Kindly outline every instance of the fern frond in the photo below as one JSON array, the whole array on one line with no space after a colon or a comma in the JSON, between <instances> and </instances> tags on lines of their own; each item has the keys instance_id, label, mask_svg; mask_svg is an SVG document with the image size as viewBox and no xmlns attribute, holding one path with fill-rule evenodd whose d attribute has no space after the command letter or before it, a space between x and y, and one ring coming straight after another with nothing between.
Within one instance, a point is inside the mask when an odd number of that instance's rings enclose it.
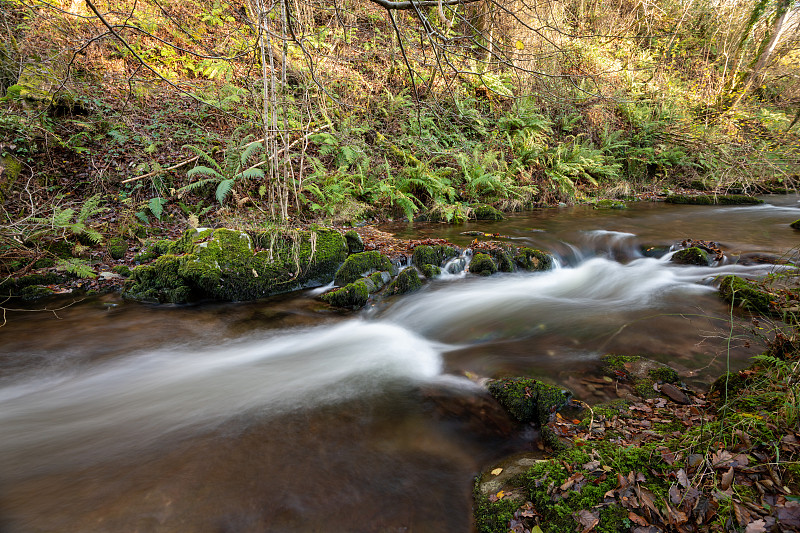
<instances>
[{"instance_id":1,"label":"fern frond","mask_svg":"<svg viewBox=\"0 0 800 533\"><path fill-rule=\"evenodd\" d=\"M57 270L62 270L75 275L81 278L95 278L96 275L90 265L86 261L75 258L70 258L66 259L58 259L56 266Z\"/></svg>"},{"instance_id":2,"label":"fern frond","mask_svg":"<svg viewBox=\"0 0 800 533\"><path fill-rule=\"evenodd\" d=\"M103 211L105 209L99 207L101 199L101 195L97 194L85 201L77 217L77 221L84 222L90 217Z\"/></svg>"},{"instance_id":3,"label":"fern frond","mask_svg":"<svg viewBox=\"0 0 800 533\"><path fill-rule=\"evenodd\" d=\"M190 192L194 190L202 187L211 183L215 183L220 180L213 178L206 178L190 183L183 187L179 188L176 192L180 194L187 192Z\"/></svg>"},{"instance_id":4,"label":"fern frond","mask_svg":"<svg viewBox=\"0 0 800 533\"><path fill-rule=\"evenodd\" d=\"M196 154L200 158L205 161L215 169L220 174L222 174L222 169L216 161L207 153L199 148L192 145L184 145L183 148L188 149Z\"/></svg>"},{"instance_id":5,"label":"fern frond","mask_svg":"<svg viewBox=\"0 0 800 533\"><path fill-rule=\"evenodd\" d=\"M249 168L235 175L233 179L262 179L266 176L263 170L259 168Z\"/></svg>"},{"instance_id":6,"label":"fern frond","mask_svg":"<svg viewBox=\"0 0 800 533\"><path fill-rule=\"evenodd\" d=\"M53 226L61 228L68 226L72 220L74 213L74 209L68 208L58 212L54 213L52 221Z\"/></svg>"},{"instance_id":7,"label":"fern frond","mask_svg":"<svg viewBox=\"0 0 800 533\"><path fill-rule=\"evenodd\" d=\"M187 171L187 177L192 178L197 175L208 176L220 180L225 178L222 173L212 168L205 166L197 166Z\"/></svg>"},{"instance_id":8,"label":"fern frond","mask_svg":"<svg viewBox=\"0 0 800 533\"><path fill-rule=\"evenodd\" d=\"M81 234L83 236L87 238L91 243L96 245L102 240L102 236L100 232L91 228L85 228Z\"/></svg>"},{"instance_id":9,"label":"fern frond","mask_svg":"<svg viewBox=\"0 0 800 533\"><path fill-rule=\"evenodd\" d=\"M263 144L259 142L248 145L242 152L240 158L240 162L243 167L247 165L250 157L258 151L264 148Z\"/></svg>"},{"instance_id":10,"label":"fern frond","mask_svg":"<svg viewBox=\"0 0 800 533\"><path fill-rule=\"evenodd\" d=\"M234 183L234 179L225 179L220 182L216 190L216 198L222 205L230 192L232 188Z\"/></svg>"}]
</instances>

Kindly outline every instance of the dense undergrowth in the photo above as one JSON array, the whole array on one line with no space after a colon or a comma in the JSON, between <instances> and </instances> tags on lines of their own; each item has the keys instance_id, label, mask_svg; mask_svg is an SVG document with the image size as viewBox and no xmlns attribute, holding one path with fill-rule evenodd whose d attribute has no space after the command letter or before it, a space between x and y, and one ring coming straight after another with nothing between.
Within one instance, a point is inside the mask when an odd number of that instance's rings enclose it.
<instances>
[{"instance_id":1,"label":"dense undergrowth","mask_svg":"<svg viewBox=\"0 0 800 533\"><path fill-rule=\"evenodd\" d=\"M512 210L609 198L657 197L684 188L752 193L795 189L800 161L800 134L792 119L798 96L797 29L786 29L769 66L758 71L760 84L741 99L743 84L779 11L765 3L759 11L742 2L719 14L702 5L666 4L653 13L624 5L608 7L561 4L547 15L553 34L531 29L536 14L521 13L494 21L506 36L488 41L484 14L454 10L447 31L421 13L402 12L390 17L373 3L351 4L343 12L320 4L295 4L293 36L263 53L250 11L225 2L99 4L96 12L77 2L59 7L35 1L2 0L2 30L6 38L0 48L0 132L2 224L0 243L4 275L44 257L77 263L89 253L84 247L140 237L157 228L180 231L189 226L256 226L268 220L297 225L309 222L352 224L374 219L401 217L458 223L474 217L479 204ZM437 48L424 31L432 25L453 39ZM270 79L279 81L268 102L262 89ZM722 53L736 54L737 68L722 60ZM82 205L92 201L91 215Z\"/></svg>"}]
</instances>

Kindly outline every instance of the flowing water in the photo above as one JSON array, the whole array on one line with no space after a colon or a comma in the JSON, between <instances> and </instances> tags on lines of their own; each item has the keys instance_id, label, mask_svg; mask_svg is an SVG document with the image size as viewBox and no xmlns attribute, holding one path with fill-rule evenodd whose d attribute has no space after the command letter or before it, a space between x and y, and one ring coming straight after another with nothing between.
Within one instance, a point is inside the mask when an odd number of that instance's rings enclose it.
<instances>
[{"instance_id":1,"label":"flowing water","mask_svg":"<svg viewBox=\"0 0 800 533\"><path fill-rule=\"evenodd\" d=\"M716 294L713 278L729 272L757 278L775 269L758 258L794 258L800 234L787 226L800 217L798 196L780 196L754 207L708 207L641 204L624 211L596 211L583 207L520 214L502 222L449 226L429 224L399 225L385 228L406 237L443 237L465 246L474 238L460 233L475 230L501 234L500 240L549 250L558 256L559 267L551 272L500 274L485 279L454 273L433 281L418 293L386 300L356 314L333 311L306 291L256 302L175 307L134 304L112 296L86 299L53 312L11 312L0 336L0 532L309 532L469 532L472 477L495 460L514 452L535 449L534 435L518 430L492 410L481 387L463 376L533 375L567 387L589 402L605 399L582 381L597 372L597 360L605 353L640 354L673 365L688 384L701 384L729 367L742 367L759 343L748 335L749 317L739 313L732 318ZM664 250L686 238L719 241L727 257L713 267L676 266ZM51 309L72 303L68 300L49 304Z\"/></svg>"}]
</instances>

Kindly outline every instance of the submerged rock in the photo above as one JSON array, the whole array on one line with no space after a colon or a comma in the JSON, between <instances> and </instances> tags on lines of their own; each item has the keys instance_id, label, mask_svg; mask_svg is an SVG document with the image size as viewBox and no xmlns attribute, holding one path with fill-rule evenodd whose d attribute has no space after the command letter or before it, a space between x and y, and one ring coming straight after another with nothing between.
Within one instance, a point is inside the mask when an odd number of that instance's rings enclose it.
<instances>
[{"instance_id":1,"label":"submerged rock","mask_svg":"<svg viewBox=\"0 0 800 533\"><path fill-rule=\"evenodd\" d=\"M552 415L569 401L571 393L558 387L530 378L507 378L490 382L488 387L490 393L517 420L524 423L535 422L541 426L546 425Z\"/></svg>"},{"instance_id":2,"label":"submerged rock","mask_svg":"<svg viewBox=\"0 0 800 533\"><path fill-rule=\"evenodd\" d=\"M593 209L627 209L627 204L622 201L610 199L602 199L596 201L593 205Z\"/></svg>"},{"instance_id":3,"label":"submerged rock","mask_svg":"<svg viewBox=\"0 0 800 533\"><path fill-rule=\"evenodd\" d=\"M344 237L336 231L328 229L318 229L307 231L276 230L255 234L227 229L201 230L189 229L177 242L159 241L158 248L168 251L152 263L134 268L123 295L131 299L160 302L181 303L198 299L210 299L232 301L251 300L307 287L318 286L328 283L347 256L347 249Z\"/></svg>"},{"instance_id":4,"label":"submerged rock","mask_svg":"<svg viewBox=\"0 0 800 533\"><path fill-rule=\"evenodd\" d=\"M690 265L707 266L711 264L711 261L707 252L701 248L693 246L685 249L680 250L674 253L669 261L679 264Z\"/></svg>"}]
</instances>

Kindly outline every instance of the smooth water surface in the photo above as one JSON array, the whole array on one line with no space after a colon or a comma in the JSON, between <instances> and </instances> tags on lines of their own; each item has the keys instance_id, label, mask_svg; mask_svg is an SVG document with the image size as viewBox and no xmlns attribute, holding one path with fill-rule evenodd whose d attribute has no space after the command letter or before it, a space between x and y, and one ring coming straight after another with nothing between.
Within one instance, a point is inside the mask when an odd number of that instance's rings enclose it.
<instances>
[{"instance_id":1,"label":"smooth water surface","mask_svg":"<svg viewBox=\"0 0 800 533\"><path fill-rule=\"evenodd\" d=\"M333 311L307 291L256 302L175 307L135 304L110 296L85 300L55 312L10 313L0 336L0 532L219 532L470 531L470 496L474 474L508 453L535 449L534 435L517 429L490 408L482 389L464 376L534 375L571 388L585 401L601 401L581 381L597 372L597 360L605 353L639 354L674 365L688 384L701 384L729 367L741 367L758 346L749 334L749 317L736 313L733 320L715 292L714 277L730 272L758 278L775 269L758 258L794 258L800 235L787 225L800 217L798 197L781 195L755 207L709 207L639 204L626 211L601 211L583 207L523 213L501 222L453 226L422 224L388 227L402 237L443 237L465 246L475 237L460 234L471 229L502 235L497 239L555 252L560 268L544 273L500 274L487 278L452 274L433 281L418 293L383 301L356 314ZM677 266L641 250L678 243L687 238L719 241L727 258L713 267Z\"/></svg>"}]
</instances>

